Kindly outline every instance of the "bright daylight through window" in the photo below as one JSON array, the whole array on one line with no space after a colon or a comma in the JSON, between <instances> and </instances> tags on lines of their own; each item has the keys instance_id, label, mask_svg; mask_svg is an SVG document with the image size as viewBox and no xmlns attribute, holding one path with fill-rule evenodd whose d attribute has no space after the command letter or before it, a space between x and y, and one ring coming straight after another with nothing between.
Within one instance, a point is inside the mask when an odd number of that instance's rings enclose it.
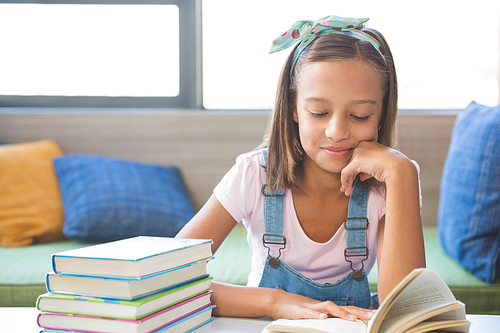
<instances>
[{"instance_id":1,"label":"bright daylight through window","mask_svg":"<svg viewBox=\"0 0 500 333\"><path fill-rule=\"evenodd\" d=\"M39 95L76 96L131 96L135 97L154 96L166 97L179 95L179 8L174 5L114 5L64 4L0 4L0 32L0 42L3 50L0 54L0 95Z\"/></svg>"},{"instance_id":2,"label":"bright daylight through window","mask_svg":"<svg viewBox=\"0 0 500 333\"><path fill-rule=\"evenodd\" d=\"M497 105L499 98L499 61L500 1L481 0L457 3L451 0L436 1L424 0L413 3L394 0L362 0L354 2L324 0L307 2L295 0L256 0L244 3L230 0L203 1L203 79L204 107L219 109L237 109L272 108L279 72L288 52L268 54L273 39L298 20L316 20L328 15L369 17L368 26L379 30L387 39L395 59L400 93L399 106L403 109L462 109L472 101L489 105Z\"/></svg>"}]
</instances>

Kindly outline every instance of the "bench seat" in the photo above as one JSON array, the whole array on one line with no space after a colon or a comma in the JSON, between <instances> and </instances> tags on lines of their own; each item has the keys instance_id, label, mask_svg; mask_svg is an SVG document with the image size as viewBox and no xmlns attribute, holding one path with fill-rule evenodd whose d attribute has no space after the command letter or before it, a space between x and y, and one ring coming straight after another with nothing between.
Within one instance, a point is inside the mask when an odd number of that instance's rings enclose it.
<instances>
[{"instance_id":1,"label":"bench seat","mask_svg":"<svg viewBox=\"0 0 500 333\"><path fill-rule=\"evenodd\" d=\"M0 267L14 267L10 271L0 270L0 306L33 306L39 294L46 292L45 285L45 274L51 270L51 253L82 247L90 244L73 241L34 245L20 248L0 248ZM473 276L452 259L444 253L439 244L436 227L430 226L425 226L424 231L427 267L437 272L445 281L458 299L466 304L467 314L500 314L500 280L493 285L489 285ZM246 231L240 223L234 229L215 255L215 259L208 264L209 274L217 281L242 285L246 284L247 277L250 271L251 251L246 239ZM376 290L377 273L375 267L369 275L369 279L372 290Z\"/></svg>"}]
</instances>

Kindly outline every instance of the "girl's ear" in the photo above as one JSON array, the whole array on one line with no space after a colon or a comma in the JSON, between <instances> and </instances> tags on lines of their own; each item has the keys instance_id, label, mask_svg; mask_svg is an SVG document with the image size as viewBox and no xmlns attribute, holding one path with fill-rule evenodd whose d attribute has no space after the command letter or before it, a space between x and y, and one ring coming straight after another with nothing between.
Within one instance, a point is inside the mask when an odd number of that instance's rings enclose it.
<instances>
[{"instance_id":1,"label":"girl's ear","mask_svg":"<svg viewBox=\"0 0 500 333\"><path fill-rule=\"evenodd\" d=\"M296 123L298 123L298 118L297 111L296 108L293 112L293 121Z\"/></svg>"}]
</instances>

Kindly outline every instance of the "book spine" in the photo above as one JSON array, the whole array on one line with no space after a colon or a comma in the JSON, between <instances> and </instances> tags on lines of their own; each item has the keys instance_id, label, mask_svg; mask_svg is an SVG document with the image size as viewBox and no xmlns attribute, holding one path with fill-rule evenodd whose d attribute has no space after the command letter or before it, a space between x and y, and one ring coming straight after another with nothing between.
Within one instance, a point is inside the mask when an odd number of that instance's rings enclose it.
<instances>
[{"instance_id":1,"label":"book spine","mask_svg":"<svg viewBox=\"0 0 500 333\"><path fill-rule=\"evenodd\" d=\"M39 297L38 295L35 306L37 309L37 310L41 311L40 304L42 297L42 295L40 295Z\"/></svg>"},{"instance_id":2,"label":"book spine","mask_svg":"<svg viewBox=\"0 0 500 333\"><path fill-rule=\"evenodd\" d=\"M51 272L47 273L45 277L46 283L45 282L46 288L46 289L48 292L52 292L52 290L50 286L50 284L49 277L51 273L49 273Z\"/></svg>"},{"instance_id":3,"label":"book spine","mask_svg":"<svg viewBox=\"0 0 500 333\"><path fill-rule=\"evenodd\" d=\"M54 254L52 254L51 259L51 263L52 269L54 273L58 273L56 267L55 259L56 255Z\"/></svg>"}]
</instances>

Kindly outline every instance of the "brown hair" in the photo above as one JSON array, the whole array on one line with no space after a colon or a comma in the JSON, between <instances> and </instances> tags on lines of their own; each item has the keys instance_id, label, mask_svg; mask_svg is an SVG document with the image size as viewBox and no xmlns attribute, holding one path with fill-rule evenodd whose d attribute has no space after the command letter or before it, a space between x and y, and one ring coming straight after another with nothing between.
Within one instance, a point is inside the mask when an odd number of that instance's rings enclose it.
<instances>
[{"instance_id":1,"label":"brown hair","mask_svg":"<svg viewBox=\"0 0 500 333\"><path fill-rule=\"evenodd\" d=\"M271 192L274 187L281 188L291 188L295 182L295 170L301 163L304 153L299 137L298 125L293 121L293 114L296 108L296 92L301 70L304 64L323 61L337 61L351 59L358 59L364 62L380 74L382 88L384 92L382 115L379 126L378 142L389 147L394 146L397 111L397 79L392 54L385 39L378 31L364 27L360 27L361 30L377 39L381 45L386 62L382 58L377 50L368 42L344 35L331 33L323 35L315 39L299 56L291 73L293 55L296 49L291 52L284 65L281 72L277 89L275 104L268 126L262 147L268 146L267 171L267 183Z\"/></svg>"}]
</instances>

